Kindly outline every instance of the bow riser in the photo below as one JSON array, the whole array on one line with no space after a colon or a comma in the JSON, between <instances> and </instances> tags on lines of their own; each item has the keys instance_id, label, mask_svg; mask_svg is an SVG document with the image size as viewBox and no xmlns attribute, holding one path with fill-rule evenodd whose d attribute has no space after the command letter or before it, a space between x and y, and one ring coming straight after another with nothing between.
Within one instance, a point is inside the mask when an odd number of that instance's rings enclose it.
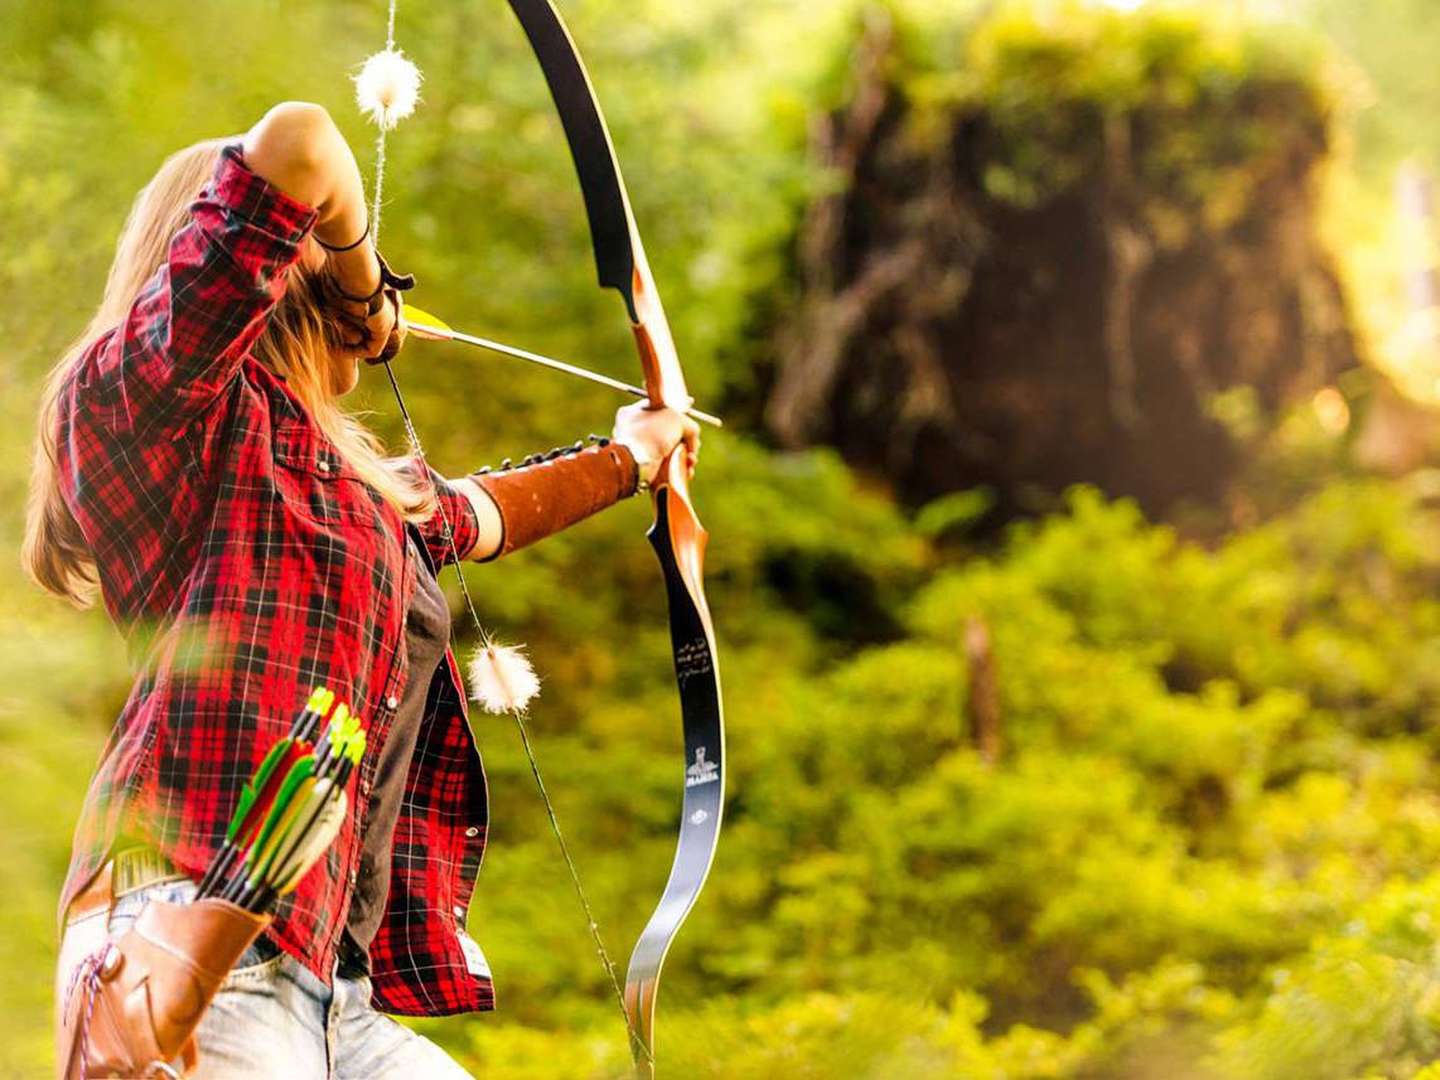
<instances>
[{"instance_id":1,"label":"bow riser","mask_svg":"<svg viewBox=\"0 0 1440 1080\"><path fill-rule=\"evenodd\" d=\"M652 405L669 407L683 413L693 405L693 397L689 394L666 316L648 268L638 234L631 233L636 253L635 266L627 305L632 312L632 327L641 361L645 385Z\"/></svg>"},{"instance_id":2,"label":"bow riser","mask_svg":"<svg viewBox=\"0 0 1440 1080\"><path fill-rule=\"evenodd\" d=\"M657 527L662 517L658 503L665 502L664 520L670 537L670 548L680 577L708 635L713 640L714 634L707 600L703 586L703 566L709 535L699 521L688 493L688 477L683 448L673 451L662 467L662 481L656 485L655 494Z\"/></svg>"}]
</instances>

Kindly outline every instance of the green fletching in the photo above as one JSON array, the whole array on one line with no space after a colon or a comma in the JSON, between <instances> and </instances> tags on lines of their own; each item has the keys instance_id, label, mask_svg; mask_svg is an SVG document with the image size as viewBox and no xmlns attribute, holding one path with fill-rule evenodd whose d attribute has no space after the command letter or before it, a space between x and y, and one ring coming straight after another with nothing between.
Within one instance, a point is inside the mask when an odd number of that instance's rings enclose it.
<instances>
[{"instance_id":1,"label":"green fletching","mask_svg":"<svg viewBox=\"0 0 1440 1080\"><path fill-rule=\"evenodd\" d=\"M278 763L283 759L293 740L287 737L279 740L274 744L252 777L251 781L244 786L235 811L227 828L226 838L228 842L234 842L242 824Z\"/></svg>"},{"instance_id":2,"label":"green fletching","mask_svg":"<svg viewBox=\"0 0 1440 1080\"><path fill-rule=\"evenodd\" d=\"M263 825L245 860L253 869L259 866L263 855L291 807L298 789L313 776L315 762L313 755L306 755L294 763L272 802Z\"/></svg>"},{"instance_id":3,"label":"green fletching","mask_svg":"<svg viewBox=\"0 0 1440 1080\"><path fill-rule=\"evenodd\" d=\"M251 877L273 886L275 868L282 852L290 849L298 837L306 831L306 823L315 817L330 786L328 781L307 778L296 791L283 818L271 835L263 850L258 852L256 869Z\"/></svg>"}]
</instances>

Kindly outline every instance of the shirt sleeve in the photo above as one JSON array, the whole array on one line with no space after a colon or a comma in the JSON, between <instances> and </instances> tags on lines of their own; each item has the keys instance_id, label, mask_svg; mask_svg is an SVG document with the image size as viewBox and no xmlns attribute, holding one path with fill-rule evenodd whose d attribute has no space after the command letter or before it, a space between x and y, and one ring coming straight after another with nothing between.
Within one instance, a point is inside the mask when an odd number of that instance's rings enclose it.
<instances>
[{"instance_id":1,"label":"shirt sleeve","mask_svg":"<svg viewBox=\"0 0 1440 1080\"><path fill-rule=\"evenodd\" d=\"M231 380L285 289L286 277L318 212L285 194L247 168L238 143L224 147L212 180L190 208L190 220L172 239L165 259L116 328L97 342L83 359L74 382L78 406L96 422L120 434L172 433L204 412Z\"/></svg>"},{"instance_id":2,"label":"shirt sleeve","mask_svg":"<svg viewBox=\"0 0 1440 1080\"><path fill-rule=\"evenodd\" d=\"M467 558L478 542L479 530L478 518L470 498L430 468L429 473L434 484L438 502L437 511L427 520L417 525L430 556L437 567L456 562L453 554L457 552L461 560ZM454 553L445 536L445 526L448 521L454 540Z\"/></svg>"}]
</instances>

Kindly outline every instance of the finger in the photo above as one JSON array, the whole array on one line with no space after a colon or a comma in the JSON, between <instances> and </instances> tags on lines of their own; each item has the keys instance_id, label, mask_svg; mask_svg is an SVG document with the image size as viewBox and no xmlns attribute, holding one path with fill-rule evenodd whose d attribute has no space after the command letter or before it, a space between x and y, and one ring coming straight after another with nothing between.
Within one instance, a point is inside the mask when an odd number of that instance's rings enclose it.
<instances>
[{"instance_id":1,"label":"finger","mask_svg":"<svg viewBox=\"0 0 1440 1080\"><path fill-rule=\"evenodd\" d=\"M691 456L698 454L701 438L700 428L697 422L691 418L681 415L682 431L681 438Z\"/></svg>"},{"instance_id":2,"label":"finger","mask_svg":"<svg viewBox=\"0 0 1440 1080\"><path fill-rule=\"evenodd\" d=\"M397 330L391 333L377 359L378 362L387 362L393 359L399 352L403 343L403 334Z\"/></svg>"},{"instance_id":3,"label":"finger","mask_svg":"<svg viewBox=\"0 0 1440 1080\"><path fill-rule=\"evenodd\" d=\"M398 291L392 288L387 294L392 303L394 320L390 332L386 347L387 359L398 353L405 341L408 333L408 325L404 317L400 296Z\"/></svg>"},{"instance_id":4,"label":"finger","mask_svg":"<svg viewBox=\"0 0 1440 1080\"><path fill-rule=\"evenodd\" d=\"M372 317L367 325L368 335L373 360L387 359L393 354L392 347L398 352L398 345L395 341L398 316L394 306L388 302L383 304Z\"/></svg>"}]
</instances>

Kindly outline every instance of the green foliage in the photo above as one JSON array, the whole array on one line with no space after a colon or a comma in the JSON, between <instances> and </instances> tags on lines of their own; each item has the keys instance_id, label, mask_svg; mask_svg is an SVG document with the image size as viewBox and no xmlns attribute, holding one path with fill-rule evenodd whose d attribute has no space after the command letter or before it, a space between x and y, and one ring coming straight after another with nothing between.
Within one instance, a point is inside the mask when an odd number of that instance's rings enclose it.
<instances>
[{"instance_id":1,"label":"green foliage","mask_svg":"<svg viewBox=\"0 0 1440 1080\"><path fill-rule=\"evenodd\" d=\"M1096 1077L1101 1076L1288 1077L1409 1076L1436 1051L1440 979L1431 935L1440 813L1424 720L1436 707L1428 657L1440 641L1433 613L1436 511L1400 486L1339 482L1287 515L1206 550L1144 521L1133 506L1077 489L1064 515L1015 529L997 551L946 560L898 613L904 637L855 652L798 652L792 664L734 649L729 675L735 794L719 866L666 999L715 1002L702 1011L668 1010L662 1046L668 1066L683 1075ZM996 765L969 749L962 628L978 617L992 630L1007 753ZM564 1075L600 1076L618 1066L595 1045L560 1038L549 1058L539 1016L522 1028L479 1024L469 1051L484 1065L565 1060ZM548 858L538 837L533 867L485 882L485 893L563 927L566 911L550 896L514 896ZM553 968L557 995L588 977L528 940L495 946L523 980ZM635 765L618 741L581 786L604 791L606 773ZM655 773L655 833L665 839L664 775ZM601 804L620 826L627 803ZM898 527L875 520L874 544Z\"/></svg>"},{"instance_id":2,"label":"green foliage","mask_svg":"<svg viewBox=\"0 0 1440 1080\"><path fill-rule=\"evenodd\" d=\"M965 492L908 521L827 454L780 455L734 433L708 437L695 497L714 538L708 561L731 723L732 800L714 877L668 965L658 1026L663 1075L705 1077L1412 1077L1440 1048L1440 976L1435 959L1440 821L1433 720L1440 705L1440 520L1418 485L1338 482L1269 522L1204 548L1089 490L983 551L959 546L988 501ZM379 6L156 2L142 6L27 3L0 27L8 78L0 92L0 230L9 363L0 373L0 538L16 549L35 396L43 372L88 317L127 201L166 152L189 140L245 126L275 99L323 100L361 146L369 137L350 113L344 75L379 42ZM834 78L851 5L603 3L566 6L600 89L698 397L706 404L754 375L725 367L744 348L750 296L782 291L783 243L812 178L799 155L814 81ZM618 303L593 288L580 202L545 92L516 27L482 5L401 5L400 39L427 71L426 108L394 137L384 243L396 263L420 272L424 304L460 324L634 377ZM540 757L612 949L622 959L660 890L674 843L678 746L662 603L639 500L499 565L467 569L486 618L506 637L528 641L547 683L533 720ZM0 561L6 621L0 640L0 851L7 886L0 958L0 1073L32 1077L48 1070L53 907L87 773L128 688L123 651L99 613L76 614L39 595ZM419 1024L485 1077L602 1077L625 1073L625 1039L509 727L477 716L495 804L492 839L472 919L499 979L500 1013ZM1048 29L1007 9L967 44L956 4L912 0L907 18L936 58L969 56L959 83L928 73L915 95L980 94L1003 106L1016 164L995 190L1029 197L1065 180L1070 163L1028 158L1027 142L1124 108L1177 117L1192 93L1232 97L1286 59L1292 46L1206 32L1194 18L1069 14ZM401 378L439 463L467 467L604 428L614 401L590 389L417 341ZM1229 170L1254 151L1245 131L1192 131L1178 121L1158 132L1146 168L1212 172L1176 197L1223 200ZM964 627L977 618L991 631L1004 750L993 763L973 751ZM398 432L382 391L364 398L392 439ZM1297 102L1299 123L1324 115L1320 97Z\"/></svg>"}]
</instances>

